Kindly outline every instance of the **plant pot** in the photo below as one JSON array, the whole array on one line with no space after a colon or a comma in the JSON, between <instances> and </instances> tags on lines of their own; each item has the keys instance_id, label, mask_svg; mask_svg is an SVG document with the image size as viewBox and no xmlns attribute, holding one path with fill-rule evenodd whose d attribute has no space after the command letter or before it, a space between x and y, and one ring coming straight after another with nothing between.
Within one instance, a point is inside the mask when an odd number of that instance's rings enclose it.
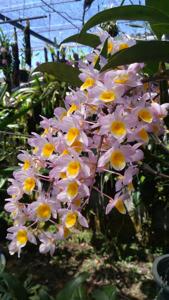
<instances>
[{"instance_id":1,"label":"plant pot","mask_svg":"<svg viewBox=\"0 0 169 300\"><path fill-rule=\"evenodd\" d=\"M156 258L153 264L153 268L152 270L154 278L157 284L158 289L157 298L155 299L160 300L169 300L169 254L168 254Z\"/></svg>"}]
</instances>

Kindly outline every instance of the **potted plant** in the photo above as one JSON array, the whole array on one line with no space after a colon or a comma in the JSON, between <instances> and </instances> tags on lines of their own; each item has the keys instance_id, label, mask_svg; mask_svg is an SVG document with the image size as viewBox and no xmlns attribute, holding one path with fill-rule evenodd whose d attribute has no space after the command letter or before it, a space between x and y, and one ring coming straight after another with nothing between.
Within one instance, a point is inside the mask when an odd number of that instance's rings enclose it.
<instances>
[{"instance_id":1,"label":"potted plant","mask_svg":"<svg viewBox=\"0 0 169 300\"><path fill-rule=\"evenodd\" d=\"M158 288L159 291L157 296L157 300L168 300L169 298L169 254L167 254L156 258L153 264L153 270L152 270L154 278L157 284Z\"/></svg>"}]
</instances>

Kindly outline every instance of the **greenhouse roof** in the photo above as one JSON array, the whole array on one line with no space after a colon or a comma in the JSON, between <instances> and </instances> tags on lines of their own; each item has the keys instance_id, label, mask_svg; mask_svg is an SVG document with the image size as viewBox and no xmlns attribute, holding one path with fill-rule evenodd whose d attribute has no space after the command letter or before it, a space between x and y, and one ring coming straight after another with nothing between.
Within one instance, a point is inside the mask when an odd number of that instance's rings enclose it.
<instances>
[{"instance_id":1,"label":"greenhouse roof","mask_svg":"<svg viewBox=\"0 0 169 300\"><path fill-rule=\"evenodd\" d=\"M26 21L19 21L30 17L30 27L33 31L39 35L39 38L31 35L31 42L32 50L37 52L42 50L47 42L42 38L45 37L51 44L60 43L64 39L69 36L73 34L77 33L81 30L83 22L84 0L6 0L5 3L1 0L0 3L0 27L7 36L11 39L13 38L14 26L8 23L1 23L8 18L14 20L18 20L18 23L25 27ZM85 21L98 12L106 8L119 5L121 2L121 0L94 0L90 8L86 9L85 17L84 19ZM19 40L20 48L23 44L23 31L17 28L17 32ZM134 0L133 3L137 4L144 1ZM131 4L131 0L126 0L124 4Z\"/></svg>"}]
</instances>

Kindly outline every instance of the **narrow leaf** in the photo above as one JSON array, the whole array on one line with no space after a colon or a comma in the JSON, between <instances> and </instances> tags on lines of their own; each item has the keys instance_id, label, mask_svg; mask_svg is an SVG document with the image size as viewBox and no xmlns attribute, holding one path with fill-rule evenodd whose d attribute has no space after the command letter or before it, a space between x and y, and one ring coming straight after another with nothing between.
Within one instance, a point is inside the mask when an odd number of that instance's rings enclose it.
<instances>
[{"instance_id":1,"label":"narrow leaf","mask_svg":"<svg viewBox=\"0 0 169 300\"><path fill-rule=\"evenodd\" d=\"M104 71L111 68L114 68L120 65L124 65L133 63L138 62L158 62L162 61L165 62L169 61L169 42L163 41L142 41L140 42L139 42L135 45L127 49L122 50L114 54L109 60L107 64L103 67L102 71Z\"/></svg>"},{"instance_id":2,"label":"narrow leaf","mask_svg":"<svg viewBox=\"0 0 169 300\"><path fill-rule=\"evenodd\" d=\"M169 1L167 0L145 0L146 6L150 6L157 9L161 11L167 15L169 16Z\"/></svg>"},{"instance_id":3,"label":"narrow leaf","mask_svg":"<svg viewBox=\"0 0 169 300\"><path fill-rule=\"evenodd\" d=\"M72 280L66 284L63 290L62 289L58 295L57 294L56 300L73 300L73 295L77 293L77 290L81 285L87 279L89 275L87 272L84 272L77 277Z\"/></svg>"},{"instance_id":4,"label":"narrow leaf","mask_svg":"<svg viewBox=\"0 0 169 300\"><path fill-rule=\"evenodd\" d=\"M91 28L99 24L113 20L137 20L153 22L158 23L165 22L169 22L169 16L168 16L163 12L153 7L137 5L129 5L125 6L121 6L108 9L98 13L94 16L86 23L82 29L81 34L82 34Z\"/></svg>"},{"instance_id":5,"label":"narrow leaf","mask_svg":"<svg viewBox=\"0 0 169 300\"><path fill-rule=\"evenodd\" d=\"M1 103L5 94L7 90L7 84L5 84L1 86L0 91L0 103Z\"/></svg>"},{"instance_id":6,"label":"narrow leaf","mask_svg":"<svg viewBox=\"0 0 169 300\"><path fill-rule=\"evenodd\" d=\"M160 31L162 32L160 33L169 33L169 23L154 23L153 26L155 28Z\"/></svg>"},{"instance_id":7,"label":"narrow leaf","mask_svg":"<svg viewBox=\"0 0 169 300\"><path fill-rule=\"evenodd\" d=\"M99 37L97 35L85 33L84 34L80 35L82 34L76 34L69 37L62 41L60 45L62 45L64 43L68 43L73 42L77 43L94 48L95 48L101 43Z\"/></svg>"},{"instance_id":8,"label":"narrow leaf","mask_svg":"<svg viewBox=\"0 0 169 300\"><path fill-rule=\"evenodd\" d=\"M105 286L99 289L94 290L93 294L92 295L95 300L117 300L117 291L115 287L110 285L109 286Z\"/></svg>"},{"instance_id":9,"label":"narrow leaf","mask_svg":"<svg viewBox=\"0 0 169 300\"><path fill-rule=\"evenodd\" d=\"M167 0L146 0L145 2L146 6L150 6L156 9L157 9L163 13L169 16L169 1ZM161 38L162 35L168 33L168 26L155 26L154 22L151 22L150 24L153 31L157 36L159 38ZM157 22L160 23L162 22Z\"/></svg>"},{"instance_id":10,"label":"narrow leaf","mask_svg":"<svg viewBox=\"0 0 169 300\"><path fill-rule=\"evenodd\" d=\"M28 295L26 290L19 280L14 276L9 274L9 273L4 272L0 274L0 280L3 280L7 284L11 297L13 297L13 299L22 300L28 300Z\"/></svg>"},{"instance_id":11,"label":"narrow leaf","mask_svg":"<svg viewBox=\"0 0 169 300\"><path fill-rule=\"evenodd\" d=\"M97 60L95 64L95 68L98 70L100 70L100 64L99 66L100 60L100 56L107 57L108 45L108 40L107 38L104 44L100 53L100 55Z\"/></svg>"},{"instance_id":12,"label":"narrow leaf","mask_svg":"<svg viewBox=\"0 0 169 300\"><path fill-rule=\"evenodd\" d=\"M12 123L18 119L19 118L26 114L29 110L37 106L43 99L41 96L36 102L32 103L28 106L26 107L22 107L19 109L15 109L15 111L13 112L11 112L6 116L2 119L0 119L0 130L2 130L6 129L6 126Z\"/></svg>"},{"instance_id":13,"label":"narrow leaf","mask_svg":"<svg viewBox=\"0 0 169 300\"><path fill-rule=\"evenodd\" d=\"M0 253L0 272L1 274L4 270L6 266L6 259L3 253Z\"/></svg>"},{"instance_id":14,"label":"narrow leaf","mask_svg":"<svg viewBox=\"0 0 169 300\"><path fill-rule=\"evenodd\" d=\"M96 300L109 300L109 299L105 292L100 289L98 289L94 291L92 295L92 297Z\"/></svg>"}]
</instances>

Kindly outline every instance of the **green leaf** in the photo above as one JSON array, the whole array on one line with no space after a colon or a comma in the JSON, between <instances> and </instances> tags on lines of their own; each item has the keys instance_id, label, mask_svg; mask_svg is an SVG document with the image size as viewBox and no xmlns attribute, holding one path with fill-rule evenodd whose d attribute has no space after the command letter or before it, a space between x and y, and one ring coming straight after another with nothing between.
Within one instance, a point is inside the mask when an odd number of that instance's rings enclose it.
<instances>
[{"instance_id":1,"label":"green leaf","mask_svg":"<svg viewBox=\"0 0 169 300\"><path fill-rule=\"evenodd\" d=\"M5 175L6 176L11 175L12 172L18 169L18 167L16 166L14 167L9 167L4 169L0 169L0 175Z\"/></svg>"},{"instance_id":2,"label":"green leaf","mask_svg":"<svg viewBox=\"0 0 169 300\"><path fill-rule=\"evenodd\" d=\"M48 291L46 291L42 289L43 290L40 290L38 295L39 299L40 300L51 300L54 298L51 298L47 292Z\"/></svg>"},{"instance_id":3,"label":"green leaf","mask_svg":"<svg viewBox=\"0 0 169 300\"><path fill-rule=\"evenodd\" d=\"M50 89L48 85L48 89L45 91L44 89L43 93L36 95L34 93L34 89L32 88L30 88L30 96L29 93L25 95L22 92L20 95L21 99L24 100L21 106L16 107L14 110L14 111L8 113L5 117L0 119L0 130L2 130L6 129L6 126L12 123L18 119L19 118L23 116L30 110L34 108L36 108L37 105L44 100L47 95L47 93L50 93ZM30 101L32 102L29 104L26 103L27 98L34 98ZM29 88L26 89L29 91Z\"/></svg>"},{"instance_id":4,"label":"green leaf","mask_svg":"<svg viewBox=\"0 0 169 300\"><path fill-rule=\"evenodd\" d=\"M87 292L86 287L81 284L77 289L76 288L73 294L72 299L73 300L88 300Z\"/></svg>"},{"instance_id":5,"label":"green leaf","mask_svg":"<svg viewBox=\"0 0 169 300\"><path fill-rule=\"evenodd\" d=\"M7 86L8 88L7 84L5 84L1 86L0 91L0 104L1 102L2 104L3 98L7 90Z\"/></svg>"},{"instance_id":6,"label":"green leaf","mask_svg":"<svg viewBox=\"0 0 169 300\"><path fill-rule=\"evenodd\" d=\"M74 300L74 296L75 298L77 295L78 289L81 285L81 284L85 282L89 275L87 272L83 272L77 277L72 280L65 285L64 289L60 291L56 298L56 300Z\"/></svg>"},{"instance_id":7,"label":"green leaf","mask_svg":"<svg viewBox=\"0 0 169 300\"><path fill-rule=\"evenodd\" d=\"M80 87L82 83L78 76L79 76L80 71L76 68L64 63L52 62L47 62L49 63L44 63L38 66L34 71L35 72L39 72L46 73L55 77L58 81L62 81L67 83L71 85L72 86Z\"/></svg>"},{"instance_id":8,"label":"green leaf","mask_svg":"<svg viewBox=\"0 0 169 300\"><path fill-rule=\"evenodd\" d=\"M147 6L150 6L156 9L157 9L166 15L168 15L169 17L169 1L167 0L146 0L145 2ZM166 24L163 20L163 22L158 22L158 24L154 24L154 22L151 22L151 27L154 32L157 36L159 38L161 38L162 35L165 34L169 33L169 26L168 21Z\"/></svg>"},{"instance_id":9,"label":"green leaf","mask_svg":"<svg viewBox=\"0 0 169 300\"><path fill-rule=\"evenodd\" d=\"M165 34L169 33L169 23L153 23L151 26L154 32L158 35L163 36L161 35Z\"/></svg>"},{"instance_id":10,"label":"green leaf","mask_svg":"<svg viewBox=\"0 0 169 300\"><path fill-rule=\"evenodd\" d=\"M6 266L6 259L3 253L1 253L0 256L0 274L3 272Z\"/></svg>"},{"instance_id":11,"label":"green leaf","mask_svg":"<svg viewBox=\"0 0 169 300\"><path fill-rule=\"evenodd\" d=\"M2 272L4 273L0 273L0 280L3 280L6 284L10 293L10 295L14 298L12 299L23 300L28 300L28 295L25 288L24 287L21 283L16 277L9 274L10 273Z\"/></svg>"},{"instance_id":12,"label":"green leaf","mask_svg":"<svg viewBox=\"0 0 169 300\"><path fill-rule=\"evenodd\" d=\"M74 42L77 43L87 46L94 48L95 48L101 43L99 37L97 35L85 33L83 34L76 34L69 37L62 41L60 45L64 43Z\"/></svg>"},{"instance_id":13,"label":"green leaf","mask_svg":"<svg viewBox=\"0 0 169 300\"><path fill-rule=\"evenodd\" d=\"M138 62L158 62L162 61L164 62L169 61L169 42L163 41L143 41L139 42L135 45L129 48L125 49L122 50L116 53L109 59L107 64L103 67L102 71L104 71L111 68L114 68L120 65L124 65L133 63Z\"/></svg>"},{"instance_id":14,"label":"green leaf","mask_svg":"<svg viewBox=\"0 0 169 300\"><path fill-rule=\"evenodd\" d=\"M150 6L157 9L161 11L165 14L169 16L169 1L167 0L147 0L145 1L146 5L146 6Z\"/></svg>"},{"instance_id":15,"label":"green leaf","mask_svg":"<svg viewBox=\"0 0 169 300\"><path fill-rule=\"evenodd\" d=\"M30 105L26 107L22 107L18 110L17 108L14 112L11 112L6 116L2 119L0 121L0 130L2 130L6 129L6 126L12 123L18 119L19 118L26 114L29 110L33 108L44 99L40 97L36 102L35 104L35 102L30 104Z\"/></svg>"},{"instance_id":16,"label":"green leaf","mask_svg":"<svg viewBox=\"0 0 169 300\"><path fill-rule=\"evenodd\" d=\"M100 57L101 55L102 56L107 58L108 44L108 40L107 38L104 44L100 53L100 56L99 56L98 57L94 67L98 70L100 70L100 64L99 66L100 61Z\"/></svg>"},{"instance_id":17,"label":"green leaf","mask_svg":"<svg viewBox=\"0 0 169 300\"><path fill-rule=\"evenodd\" d=\"M96 289L93 293L92 295L95 300L117 300L117 291L115 287L109 285L109 286L102 287L101 289Z\"/></svg>"},{"instance_id":18,"label":"green leaf","mask_svg":"<svg viewBox=\"0 0 169 300\"><path fill-rule=\"evenodd\" d=\"M116 300L117 298L117 291L116 287L111 285L106 285L108 286L105 286L102 288L103 290L109 298L109 300Z\"/></svg>"},{"instance_id":19,"label":"green leaf","mask_svg":"<svg viewBox=\"0 0 169 300\"><path fill-rule=\"evenodd\" d=\"M151 63L147 63L143 69L143 73L149 75L147 76L152 76L159 71L159 63L157 62L149 62Z\"/></svg>"},{"instance_id":20,"label":"green leaf","mask_svg":"<svg viewBox=\"0 0 169 300\"><path fill-rule=\"evenodd\" d=\"M81 34L82 34L91 28L97 25L108 21L115 20L137 20L153 22L158 23L165 23L169 22L169 18L166 14L159 10L153 7L144 6L136 5L129 5L125 6L121 6L108 9L98 13L94 16L86 23L82 29Z\"/></svg>"}]
</instances>

